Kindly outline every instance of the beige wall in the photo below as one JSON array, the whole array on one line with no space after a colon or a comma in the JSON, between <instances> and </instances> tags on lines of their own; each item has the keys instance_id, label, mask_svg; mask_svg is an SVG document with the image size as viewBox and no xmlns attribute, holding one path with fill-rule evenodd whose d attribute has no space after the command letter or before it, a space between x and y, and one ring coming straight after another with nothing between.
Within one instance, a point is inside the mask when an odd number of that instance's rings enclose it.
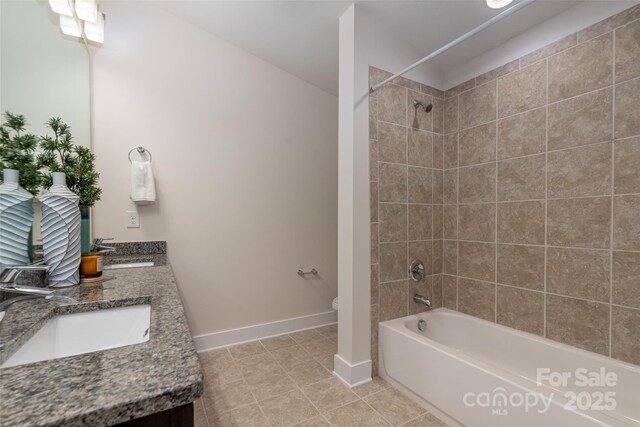
<instances>
[{"instance_id":1,"label":"beige wall","mask_svg":"<svg viewBox=\"0 0 640 427\"><path fill-rule=\"evenodd\" d=\"M640 5L446 91L445 95L444 198L444 258L442 286L443 305L472 315L640 365L640 171Z\"/></svg>"},{"instance_id":2,"label":"beige wall","mask_svg":"<svg viewBox=\"0 0 640 427\"><path fill-rule=\"evenodd\" d=\"M371 292L371 352L373 360L373 371L377 374L378 360L378 322L413 314L426 309L412 301L414 293L433 298L435 308L441 303L443 178L442 162L443 156L444 92L405 78L398 78L369 97L370 150ZM424 263L426 277L418 282L408 279L408 267L415 258ZM374 84L390 76L389 72L371 67L370 82ZM434 106L430 113L413 107L414 99Z\"/></svg>"},{"instance_id":3,"label":"beige wall","mask_svg":"<svg viewBox=\"0 0 640 427\"><path fill-rule=\"evenodd\" d=\"M108 19L105 47L93 52L93 115L94 149L105 195L94 211L95 235L113 237L119 241L166 240L171 261L194 336L203 334L331 310L331 300L336 296L337 196L337 98L302 81L145 2L106 2L101 6ZM136 209L129 199L129 172L128 151L136 145L144 145L153 155L159 201L154 205L139 207L140 229L125 229L125 211ZM295 271L315 267L320 273L317 279L301 279Z\"/></svg>"}]
</instances>

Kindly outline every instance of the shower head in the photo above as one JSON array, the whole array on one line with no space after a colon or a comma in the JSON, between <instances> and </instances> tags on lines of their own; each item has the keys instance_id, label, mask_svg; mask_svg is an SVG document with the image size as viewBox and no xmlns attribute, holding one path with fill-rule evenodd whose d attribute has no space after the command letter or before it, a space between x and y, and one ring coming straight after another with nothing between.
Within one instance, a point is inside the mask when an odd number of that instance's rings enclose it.
<instances>
[{"instance_id":1,"label":"shower head","mask_svg":"<svg viewBox=\"0 0 640 427\"><path fill-rule=\"evenodd\" d=\"M431 103L427 104L417 100L413 100L413 105L416 110L420 107L424 109L427 113L431 111L432 109L432 105Z\"/></svg>"}]
</instances>

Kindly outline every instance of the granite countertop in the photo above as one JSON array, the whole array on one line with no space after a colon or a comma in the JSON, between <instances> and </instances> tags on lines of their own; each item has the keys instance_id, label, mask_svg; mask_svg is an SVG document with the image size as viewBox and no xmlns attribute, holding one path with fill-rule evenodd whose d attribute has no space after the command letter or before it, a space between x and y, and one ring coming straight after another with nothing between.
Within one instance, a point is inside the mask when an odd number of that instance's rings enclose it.
<instances>
[{"instance_id":1,"label":"granite countertop","mask_svg":"<svg viewBox=\"0 0 640 427\"><path fill-rule=\"evenodd\" d=\"M0 365L49 319L56 315L147 303L151 305L150 338L148 342L114 349L0 369L0 426L49 426L111 425L193 402L202 393L203 376L170 265L154 265L154 267L106 270L104 284L82 284L72 288L56 290L56 295L74 298L78 302L31 300L17 303L8 309L0 327Z\"/></svg>"}]
</instances>

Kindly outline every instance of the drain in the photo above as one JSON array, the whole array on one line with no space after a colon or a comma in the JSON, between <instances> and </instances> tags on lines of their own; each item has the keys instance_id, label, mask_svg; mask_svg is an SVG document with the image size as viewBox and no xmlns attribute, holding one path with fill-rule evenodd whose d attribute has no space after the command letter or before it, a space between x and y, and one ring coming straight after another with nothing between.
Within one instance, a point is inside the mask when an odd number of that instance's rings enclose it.
<instances>
[{"instance_id":1,"label":"drain","mask_svg":"<svg viewBox=\"0 0 640 427\"><path fill-rule=\"evenodd\" d=\"M418 321L417 326L418 330L422 332L423 332L426 330L427 324L425 320L422 319Z\"/></svg>"}]
</instances>

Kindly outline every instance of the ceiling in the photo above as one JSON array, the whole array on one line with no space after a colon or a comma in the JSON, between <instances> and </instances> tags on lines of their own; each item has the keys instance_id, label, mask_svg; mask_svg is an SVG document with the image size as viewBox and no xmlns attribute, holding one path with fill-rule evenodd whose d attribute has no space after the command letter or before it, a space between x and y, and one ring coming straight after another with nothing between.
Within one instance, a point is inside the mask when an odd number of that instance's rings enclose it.
<instances>
[{"instance_id":1,"label":"ceiling","mask_svg":"<svg viewBox=\"0 0 640 427\"><path fill-rule=\"evenodd\" d=\"M300 78L334 95L338 93L338 19L351 3L340 1L235 1L163 0L153 4ZM362 7L388 32L416 53L416 59L423 57L485 21L499 12L488 8L483 0L453 0L395 1L355 1ZM555 0L551 1L538 1L434 59L431 64L444 73L501 44L513 37L578 4L582 0Z\"/></svg>"}]
</instances>

